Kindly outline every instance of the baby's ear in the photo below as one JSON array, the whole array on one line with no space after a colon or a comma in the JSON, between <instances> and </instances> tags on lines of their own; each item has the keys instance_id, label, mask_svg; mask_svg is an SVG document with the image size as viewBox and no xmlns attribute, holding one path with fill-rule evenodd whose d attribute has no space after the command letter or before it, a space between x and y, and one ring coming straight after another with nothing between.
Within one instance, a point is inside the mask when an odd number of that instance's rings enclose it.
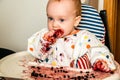
<instances>
[{"instance_id":1,"label":"baby's ear","mask_svg":"<svg viewBox=\"0 0 120 80\"><path fill-rule=\"evenodd\" d=\"M77 16L75 19L74 27L75 25L75 27L78 26L79 23L81 19L81 16Z\"/></svg>"}]
</instances>

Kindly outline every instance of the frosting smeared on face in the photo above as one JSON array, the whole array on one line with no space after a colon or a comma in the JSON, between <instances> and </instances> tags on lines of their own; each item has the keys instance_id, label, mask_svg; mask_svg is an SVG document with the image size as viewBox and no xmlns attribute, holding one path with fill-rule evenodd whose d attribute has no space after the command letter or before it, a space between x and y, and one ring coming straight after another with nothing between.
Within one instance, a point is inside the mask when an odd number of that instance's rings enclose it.
<instances>
[{"instance_id":1,"label":"frosting smeared on face","mask_svg":"<svg viewBox=\"0 0 120 80\"><path fill-rule=\"evenodd\" d=\"M56 29L53 35L48 37L47 40L49 42L52 44L56 42L56 39L60 38L64 33L65 32L61 29L57 29L57 31Z\"/></svg>"},{"instance_id":2,"label":"frosting smeared on face","mask_svg":"<svg viewBox=\"0 0 120 80\"><path fill-rule=\"evenodd\" d=\"M56 30L53 36L55 38L59 38L63 35L64 31L61 29L57 29L59 30Z\"/></svg>"}]
</instances>

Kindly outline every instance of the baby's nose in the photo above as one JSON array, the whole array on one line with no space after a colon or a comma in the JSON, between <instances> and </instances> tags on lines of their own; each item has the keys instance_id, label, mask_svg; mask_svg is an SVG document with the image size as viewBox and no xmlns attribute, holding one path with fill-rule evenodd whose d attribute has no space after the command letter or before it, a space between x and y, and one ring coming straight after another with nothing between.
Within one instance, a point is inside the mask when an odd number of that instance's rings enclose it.
<instances>
[{"instance_id":1,"label":"baby's nose","mask_svg":"<svg viewBox=\"0 0 120 80\"><path fill-rule=\"evenodd\" d=\"M53 27L56 28L58 28L58 24L57 21L54 21L53 23Z\"/></svg>"}]
</instances>

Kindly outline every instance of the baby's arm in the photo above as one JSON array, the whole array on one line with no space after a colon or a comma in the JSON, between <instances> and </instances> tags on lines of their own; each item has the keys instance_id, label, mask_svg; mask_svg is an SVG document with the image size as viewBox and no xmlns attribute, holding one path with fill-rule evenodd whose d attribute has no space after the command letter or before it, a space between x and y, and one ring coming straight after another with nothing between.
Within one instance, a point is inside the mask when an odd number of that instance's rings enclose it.
<instances>
[{"instance_id":1,"label":"baby's arm","mask_svg":"<svg viewBox=\"0 0 120 80\"><path fill-rule=\"evenodd\" d=\"M63 34L64 33L63 30L60 29L48 31L47 29L42 29L42 30L33 35L32 37L28 39L28 52L29 52L34 56L38 58L38 59L45 60L49 55L50 54L52 53L52 48L54 45L54 44L58 38L60 38Z\"/></svg>"},{"instance_id":2,"label":"baby's arm","mask_svg":"<svg viewBox=\"0 0 120 80\"><path fill-rule=\"evenodd\" d=\"M100 70L106 72L112 71L116 69L116 65L115 67L113 56L110 56L113 54L111 54L106 46L97 46L99 47L95 46L97 47L92 47L90 50L89 55L90 53L90 60L94 70Z\"/></svg>"},{"instance_id":3,"label":"baby's arm","mask_svg":"<svg viewBox=\"0 0 120 80\"><path fill-rule=\"evenodd\" d=\"M85 31L81 31L81 33L79 39L76 44L75 47L73 57L74 58L76 63L75 62L75 67L77 62L78 64L77 59L79 59L80 56L80 59L83 55L87 53L88 55L88 57L90 61L92 67L94 67L94 70L98 70L96 69L100 68L99 70L108 72L106 71L108 71L107 68L108 70L108 66L110 70L114 70L116 69L116 65L115 67L113 56L111 58L111 54L109 50L105 45L100 42L101 41L97 39L95 35L89 32L84 30ZM101 64L100 66L98 65ZM105 62L102 62L103 61Z\"/></svg>"},{"instance_id":4,"label":"baby's arm","mask_svg":"<svg viewBox=\"0 0 120 80\"><path fill-rule=\"evenodd\" d=\"M48 50L50 50L50 46L48 42L49 41L44 40L43 37L46 32L48 32L48 30L46 29L42 29L42 30L38 32L31 36L28 40L28 52L30 53L35 57L39 59L43 60L47 57L49 53Z\"/></svg>"},{"instance_id":5,"label":"baby's arm","mask_svg":"<svg viewBox=\"0 0 120 80\"><path fill-rule=\"evenodd\" d=\"M116 69L116 66L115 66L113 57L108 48L97 39L94 35L90 33L89 37L91 37L91 42L90 43L91 47L89 49L90 60L94 70L100 70L106 72L112 71Z\"/></svg>"}]
</instances>

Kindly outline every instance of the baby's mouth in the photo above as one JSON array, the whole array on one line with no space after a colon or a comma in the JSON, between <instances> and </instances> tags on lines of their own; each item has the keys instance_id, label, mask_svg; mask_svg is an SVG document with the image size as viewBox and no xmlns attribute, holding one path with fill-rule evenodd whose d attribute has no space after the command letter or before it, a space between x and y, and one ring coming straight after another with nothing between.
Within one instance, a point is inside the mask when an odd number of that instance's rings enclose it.
<instances>
[{"instance_id":1,"label":"baby's mouth","mask_svg":"<svg viewBox=\"0 0 120 80\"><path fill-rule=\"evenodd\" d=\"M65 32L61 29L57 29L57 31L56 29L53 35L54 38L60 38L64 33Z\"/></svg>"}]
</instances>

